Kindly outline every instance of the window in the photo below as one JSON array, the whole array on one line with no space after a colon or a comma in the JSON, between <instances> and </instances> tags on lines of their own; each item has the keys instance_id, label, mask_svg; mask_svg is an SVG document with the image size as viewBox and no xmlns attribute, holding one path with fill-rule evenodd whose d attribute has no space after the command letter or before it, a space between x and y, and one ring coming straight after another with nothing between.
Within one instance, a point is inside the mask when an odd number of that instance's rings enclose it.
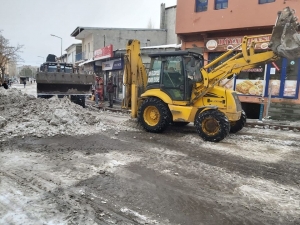
<instances>
[{"instance_id":1,"label":"window","mask_svg":"<svg viewBox=\"0 0 300 225\"><path fill-rule=\"evenodd\" d=\"M159 57L151 59L150 69L148 75L148 84L151 84L160 83L160 75L162 62L160 58Z\"/></svg>"},{"instance_id":2,"label":"window","mask_svg":"<svg viewBox=\"0 0 300 225\"><path fill-rule=\"evenodd\" d=\"M208 0L196 0L196 12L208 11L207 10L207 8Z\"/></svg>"},{"instance_id":3,"label":"window","mask_svg":"<svg viewBox=\"0 0 300 225\"><path fill-rule=\"evenodd\" d=\"M263 4L268 3L275 2L275 0L259 0L259 4Z\"/></svg>"},{"instance_id":4,"label":"window","mask_svg":"<svg viewBox=\"0 0 300 225\"><path fill-rule=\"evenodd\" d=\"M185 77L183 72L184 72L182 65L182 57L180 56L166 56L163 61L162 85L162 90L170 96L172 100L184 100L185 92Z\"/></svg>"},{"instance_id":5,"label":"window","mask_svg":"<svg viewBox=\"0 0 300 225\"><path fill-rule=\"evenodd\" d=\"M228 0L215 0L215 9L217 10L221 9L225 9L228 8Z\"/></svg>"}]
</instances>

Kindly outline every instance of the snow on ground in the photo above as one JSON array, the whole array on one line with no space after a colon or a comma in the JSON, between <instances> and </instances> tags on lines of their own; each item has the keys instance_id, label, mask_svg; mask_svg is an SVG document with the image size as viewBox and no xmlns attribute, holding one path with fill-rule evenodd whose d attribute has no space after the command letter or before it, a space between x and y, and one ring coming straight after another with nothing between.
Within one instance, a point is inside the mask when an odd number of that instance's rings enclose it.
<instances>
[{"instance_id":1,"label":"snow on ground","mask_svg":"<svg viewBox=\"0 0 300 225\"><path fill-rule=\"evenodd\" d=\"M130 118L128 116L121 113L96 110L85 108L73 103L67 98L60 99L56 97L48 99L35 98L36 89L36 85L33 84L25 89L23 85L16 85L9 89L0 88L0 129L0 137L10 137L30 135L39 137L48 136L53 136L61 134L71 135L90 134L104 131L111 128L118 130L124 129L120 124Z\"/></svg>"},{"instance_id":2,"label":"snow on ground","mask_svg":"<svg viewBox=\"0 0 300 225\"><path fill-rule=\"evenodd\" d=\"M12 88L8 89L0 88L0 137L7 137L24 136L29 134L38 137L49 136L53 136L61 134L71 135L90 134L106 131L107 129L126 130L135 130L136 122L131 120L128 115L117 112L103 111L92 108L85 108L73 103L67 98L59 99L55 97L48 99L44 99L36 98L36 83L25 86L21 84L13 84ZM278 148L279 155L283 155L290 151L288 146L298 146L299 132L254 128L244 128L243 130L236 135L232 134L221 142L230 143L230 145L219 144L204 142L197 134L184 138L191 143L200 143L204 147L213 148L217 150L238 154L231 145L238 145L242 139L244 145L248 146L244 153L253 159L264 159L268 154L269 147ZM276 159L272 158L270 161L279 160L280 158ZM300 122L292 122L295 124L300 124ZM288 140L282 138L286 136ZM253 146L253 142L258 142L254 145ZM274 136L279 137L274 139Z\"/></svg>"}]
</instances>

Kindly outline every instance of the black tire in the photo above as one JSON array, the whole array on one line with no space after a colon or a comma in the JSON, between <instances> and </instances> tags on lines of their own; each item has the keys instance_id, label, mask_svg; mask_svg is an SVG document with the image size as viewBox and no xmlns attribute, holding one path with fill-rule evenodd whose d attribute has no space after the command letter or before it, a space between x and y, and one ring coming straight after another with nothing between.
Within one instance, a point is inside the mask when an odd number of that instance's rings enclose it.
<instances>
[{"instance_id":1,"label":"black tire","mask_svg":"<svg viewBox=\"0 0 300 225\"><path fill-rule=\"evenodd\" d=\"M241 130L243 130L241 129L245 126L246 122L246 117L247 119L245 112L243 111L242 110L241 117L238 121L230 122L230 132L232 133L236 133Z\"/></svg>"},{"instance_id":2,"label":"black tire","mask_svg":"<svg viewBox=\"0 0 300 225\"><path fill-rule=\"evenodd\" d=\"M81 104L80 104L84 109L86 105L85 104L85 96L82 96L81 100Z\"/></svg>"},{"instance_id":3,"label":"black tire","mask_svg":"<svg viewBox=\"0 0 300 225\"><path fill-rule=\"evenodd\" d=\"M203 112L196 115L195 123L196 129L199 135L206 141L214 142L218 142L224 139L229 133L230 128L230 124L225 114L217 110L207 110Z\"/></svg>"},{"instance_id":4,"label":"black tire","mask_svg":"<svg viewBox=\"0 0 300 225\"><path fill-rule=\"evenodd\" d=\"M85 97L83 94L82 96L78 95L71 95L71 96L70 100L74 103L79 105L83 107L84 109L85 107Z\"/></svg>"},{"instance_id":5,"label":"black tire","mask_svg":"<svg viewBox=\"0 0 300 225\"><path fill-rule=\"evenodd\" d=\"M171 122L171 125L174 126L179 127L183 127L189 124L189 122L173 122L175 121Z\"/></svg>"},{"instance_id":6,"label":"black tire","mask_svg":"<svg viewBox=\"0 0 300 225\"><path fill-rule=\"evenodd\" d=\"M138 111L138 121L143 128L147 131L149 132L158 133L162 132L167 128L170 123L171 119L171 114L167 105L161 100L157 98L150 97L150 98L145 99L141 105Z\"/></svg>"}]
</instances>

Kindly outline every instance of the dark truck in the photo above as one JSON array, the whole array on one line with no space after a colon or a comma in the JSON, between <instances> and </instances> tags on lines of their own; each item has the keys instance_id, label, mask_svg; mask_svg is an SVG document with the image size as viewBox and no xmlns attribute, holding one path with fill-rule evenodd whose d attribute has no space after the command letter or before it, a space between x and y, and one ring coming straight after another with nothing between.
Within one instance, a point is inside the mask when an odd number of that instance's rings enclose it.
<instances>
[{"instance_id":1,"label":"dark truck","mask_svg":"<svg viewBox=\"0 0 300 225\"><path fill-rule=\"evenodd\" d=\"M67 96L69 97L71 101L84 107L85 107L85 96L91 94L91 88L93 84L94 80L94 75L90 74L79 74L74 68L72 64L66 63L61 63L56 61L55 55L48 55L46 62L41 65L36 75L37 89L37 97L44 98L50 98L55 95L56 95L60 98Z\"/></svg>"}]
</instances>

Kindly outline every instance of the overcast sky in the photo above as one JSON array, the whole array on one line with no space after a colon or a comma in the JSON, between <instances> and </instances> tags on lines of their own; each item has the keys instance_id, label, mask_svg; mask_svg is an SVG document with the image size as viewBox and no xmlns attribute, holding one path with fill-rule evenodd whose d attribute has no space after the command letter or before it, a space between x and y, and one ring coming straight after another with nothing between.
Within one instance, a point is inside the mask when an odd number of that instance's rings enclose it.
<instances>
[{"instance_id":1,"label":"overcast sky","mask_svg":"<svg viewBox=\"0 0 300 225\"><path fill-rule=\"evenodd\" d=\"M165 3L167 7L176 5L177 0L0 0L0 30L2 30L2 35L10 41L10 45L13 46L20 44L24 45L23 52L20 54L24 61L19 63L21 65L28 65L39 66L44 60L40 56L45 58L49 53L60 56L60 51L61 39L50 36L51 33L62 38L63 51L73 43L80 43L80 41L70 36L77 26L98 27L133 28L146 28L150 20L154 28L159 28L160 22L160 7L161 3Z\"/></svg>"}]
</instances>

